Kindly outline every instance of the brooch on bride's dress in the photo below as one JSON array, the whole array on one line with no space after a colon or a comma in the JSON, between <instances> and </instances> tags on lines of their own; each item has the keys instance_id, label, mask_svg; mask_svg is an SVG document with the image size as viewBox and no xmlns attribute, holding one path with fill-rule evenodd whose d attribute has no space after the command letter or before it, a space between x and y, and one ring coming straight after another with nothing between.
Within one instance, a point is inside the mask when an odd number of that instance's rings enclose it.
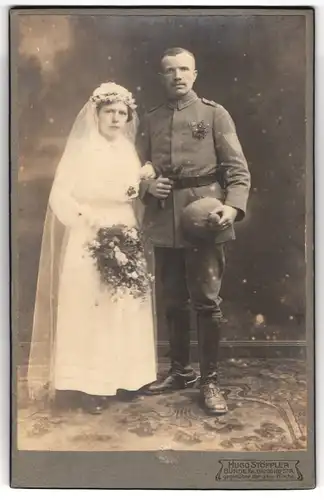
<instances>
[{"instance_id":1,"label":"brooch on bride's dress","mask_svg":"<svg viewBox=\"0 0 324 500\"><path fill-rule=\"evenodd\" d=\"M133 186L129 186L129 187L126 192L126 196L131 199L137 197L138 195L138 190Z\"/></svg>"}]
</instances>

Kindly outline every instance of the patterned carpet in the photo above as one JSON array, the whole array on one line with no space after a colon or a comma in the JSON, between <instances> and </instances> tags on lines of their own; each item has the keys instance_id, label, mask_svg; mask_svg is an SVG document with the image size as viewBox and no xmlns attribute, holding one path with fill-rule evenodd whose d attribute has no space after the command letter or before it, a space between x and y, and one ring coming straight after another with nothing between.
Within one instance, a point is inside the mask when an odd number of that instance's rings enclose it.
<instances>
[{"instance_id":1,"label":"patterned carpet","mask_svg":"<svg viewBox=\"0 0 324 500\"><path fill-rule=\"evenodd\" d=\"M78 396L65 398L53 408L31 406L25 396L25 389L23 380L20 385L18 420L18 445L19 449L40 450L102 451L143 450L217 450L240 451L270 451L306 449L306 395L305 362L297 360L230 360L221 364L220 371L221 387L228 401L229 413L223 417L207 416L199 404L199 389L195 388L157 396L140 396L132 400L121 395L109 399L108 406L102 415L94 416L85 414L78 406Z\"/></svg>"}]
</instances>

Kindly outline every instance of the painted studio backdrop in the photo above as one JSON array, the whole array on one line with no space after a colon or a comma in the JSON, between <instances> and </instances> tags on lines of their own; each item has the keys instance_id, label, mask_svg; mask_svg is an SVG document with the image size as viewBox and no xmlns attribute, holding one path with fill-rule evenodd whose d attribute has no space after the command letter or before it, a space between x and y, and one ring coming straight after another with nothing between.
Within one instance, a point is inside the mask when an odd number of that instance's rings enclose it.
<instances>
[{"instance_id":1,"label":"painted studio backdrop","mask_svg":"<svg viewBox=\"0 0 324 500\"><path fill-rule=\"evenodd\" d=\"M160 103L164 99L158 76L160 56L167 47L181 46L195 53L199 73L195 88L199 96L217 101L229 110L234 120L252 175L252 186L247 218L237 225L237 241L226 250L228 264L222 290L224 312L228 321L224 331L224 353L232 357L243 354L254 355L278 355L301 354L305 338L305 269L304 246L305 222L305 19L301 16L143 16L94 16L88 15L52 16L20 15L17 49L18 66L11 69L16 73L19 114L19 340L21 347L21 364L27 361L32 321L43 220L52 179L68 133L76 115L96 86L105 81L112 80L130 89L136 97L140 113ZM159 338L161 354L165 353L166 331L160 318ZM195 337L193 320L193 346Z\"/></svg>"}]
</instances>

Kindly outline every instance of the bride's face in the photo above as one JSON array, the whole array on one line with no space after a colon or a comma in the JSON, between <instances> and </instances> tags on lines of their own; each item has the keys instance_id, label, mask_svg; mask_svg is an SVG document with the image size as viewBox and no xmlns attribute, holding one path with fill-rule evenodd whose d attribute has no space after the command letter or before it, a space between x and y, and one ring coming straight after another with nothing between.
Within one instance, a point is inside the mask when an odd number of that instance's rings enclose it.
<instances>
[{"instance_id":1,"label":"bride's face","mask_svg":"<svg viewBox=\"0 0 324 500\"><path fill-rule=\"evenodd\" d=\"M98 123L99 133L103 136L109 140L114 140L118 136L119 136L128 119L128 110L127 105L121 102L114 102L116 103L105 104L100 107L98 111Z\"/></svg>"}]
</instances>

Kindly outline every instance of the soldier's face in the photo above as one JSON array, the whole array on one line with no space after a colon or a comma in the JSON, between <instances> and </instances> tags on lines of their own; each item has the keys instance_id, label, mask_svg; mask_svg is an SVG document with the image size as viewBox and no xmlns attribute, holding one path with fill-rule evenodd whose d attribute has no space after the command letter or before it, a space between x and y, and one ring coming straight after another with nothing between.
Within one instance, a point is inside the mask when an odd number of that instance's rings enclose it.
<instances>
[{"instance_id":1,"label":"soldier's face","mask_svg":"<svg viewBox=\"0 0 324 500\"><path fill-rule=\"evenodd\" d=\"M197 72L195 68L195 62L192 56L186 53L182 53L177 55L164 57L161 62L162 69L161 78L169 97L178 98L187 94L192 88L197 76Z\"/></svg>"},{"instance_id":2,"label":"soldier's face","mask_svg":"<svg viewBox=\"0 0 324 500\"><path fill-rule=\"evenodd\" d=\"M100 134L107 138L107 139L112 140L118 136L121 132L127 121L128 117L128 109L125 103L119 102L108 104L101 106L98 112L98 126Z\"/></svg>"}]
</instances>

